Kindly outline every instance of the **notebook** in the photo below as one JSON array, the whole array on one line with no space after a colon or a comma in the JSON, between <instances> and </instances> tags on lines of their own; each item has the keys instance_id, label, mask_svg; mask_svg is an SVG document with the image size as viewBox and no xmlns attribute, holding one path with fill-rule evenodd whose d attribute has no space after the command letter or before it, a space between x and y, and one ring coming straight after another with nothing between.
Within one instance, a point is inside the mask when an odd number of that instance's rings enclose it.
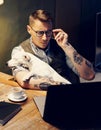
<instances>
[{"instance_id":1,"label":"notebook","mask_svg":"<svg viewBox=\"0 0 101 130\"><path fill-rule=\"evenodd\" d=\"M15 104L7 102L0 102L0 125L4 125L13 117L21 110L21 108L20 104Z\"/></svg>"},{"instance_id":2,"label":"notebook","mask_svg":"<svg viewBox=\"0 0 101 130\"><path fill-rule=\"evenodd\" d=\"M40 112L43 119L47 122L61 129L79 129L84 128L82 129L89 128L101 128L101 82L90 82L86 83L72 84L65 85L61 85L49 86L48 88L46 97L44 96L34 97L34 100Z\"/></svg>"}]
</instances>

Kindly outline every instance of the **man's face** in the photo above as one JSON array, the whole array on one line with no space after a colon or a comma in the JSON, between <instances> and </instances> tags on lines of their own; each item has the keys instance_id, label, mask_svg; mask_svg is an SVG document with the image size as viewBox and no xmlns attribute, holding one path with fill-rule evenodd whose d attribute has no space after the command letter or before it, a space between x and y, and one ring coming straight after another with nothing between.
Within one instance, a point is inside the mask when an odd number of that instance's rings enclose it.
<instances>
[{"instance_id":1,"label":"man's face","mask_svg":"<svg viewBox=\"0 0 101 130\"><path fill-rule=\"evenodd\" d=\"M35 20L34 24L31 26L27 25L27 29L28 33L32 36L32 42L38 47L42 49L45 49L47 46L52 35L52 23L48 23L39 21L40 20Z\"/></svg>"}]
</instances>

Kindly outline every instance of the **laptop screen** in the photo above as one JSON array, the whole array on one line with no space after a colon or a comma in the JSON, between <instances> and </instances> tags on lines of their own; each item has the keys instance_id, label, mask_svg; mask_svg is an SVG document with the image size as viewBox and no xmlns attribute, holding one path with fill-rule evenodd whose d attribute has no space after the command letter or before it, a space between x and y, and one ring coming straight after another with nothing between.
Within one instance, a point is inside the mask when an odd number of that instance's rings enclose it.
<instances>
[{"instance_id":1,"label":"laptop screen","mask_svg":"<svg viewBox=\"0 0 101 130\"><path fill-rule=\"evenodd\" d=\"M43 119L48 122L60 128L90 128L101 127L101 82L95 82L91 83L92 82L88 83L72 84L67 85L55 86L51 86L48 88L46 101L44 113Z\"/></svg>"}]
</instances>

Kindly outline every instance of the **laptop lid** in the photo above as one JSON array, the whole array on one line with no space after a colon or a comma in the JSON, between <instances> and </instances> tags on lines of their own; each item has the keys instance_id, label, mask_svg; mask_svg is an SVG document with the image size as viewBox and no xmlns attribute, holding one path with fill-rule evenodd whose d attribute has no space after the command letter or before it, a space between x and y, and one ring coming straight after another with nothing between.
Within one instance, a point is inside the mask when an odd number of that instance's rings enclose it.
<instances>
[{"instance_id":1,"label":"laptop lid","mask_svg":"<svg viewBox=\"0 0 101 130\"><path fill-rule=\"evenodd\" d=\"M65 85L49 86L45 102L45 106L44 110L43 119L47 122L58 127L59 128L69 129L70 128L78 128L76 129L83 128L90 128L101 127L101 82L94 82L92 83L90 82L88 83L73 84Z\"/></svg>"}]
</instances>

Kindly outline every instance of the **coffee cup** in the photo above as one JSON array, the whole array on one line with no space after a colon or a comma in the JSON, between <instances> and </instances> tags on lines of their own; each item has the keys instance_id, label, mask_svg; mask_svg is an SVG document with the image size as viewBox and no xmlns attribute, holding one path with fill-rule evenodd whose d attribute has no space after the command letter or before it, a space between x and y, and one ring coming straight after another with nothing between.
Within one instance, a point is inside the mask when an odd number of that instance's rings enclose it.
<instances>
[{"instance_id":1,"label":"coffee cup","mask_svg":"<svg viewBox=\"0 0 101 130\"><path fill-rule=\"evenodd\" d=\"M10 92L15 99L19 99L23 98L23 97L25 93L24 89L23 89L20 87L14 87L10 90L12 91Z\"/></svg>"}]
</instances>

